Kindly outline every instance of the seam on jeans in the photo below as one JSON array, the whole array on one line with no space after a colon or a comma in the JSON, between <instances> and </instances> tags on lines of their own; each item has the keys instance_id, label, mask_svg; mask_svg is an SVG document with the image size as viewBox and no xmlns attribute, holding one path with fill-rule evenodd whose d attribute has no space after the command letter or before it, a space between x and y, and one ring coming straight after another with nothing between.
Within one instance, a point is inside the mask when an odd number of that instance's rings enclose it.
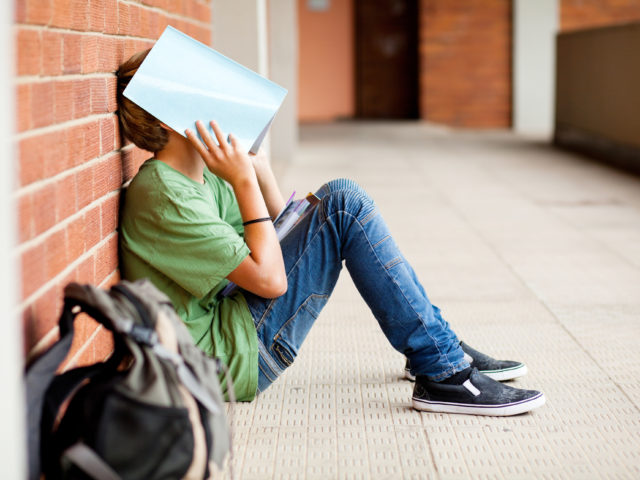
<instances>
[{"instance_id":1,"label":"seam on jeans","mask_svg":"<svg viewBox=\"0 0 640 480\"><path fill-rule=\"evenodd\" d=\"M429 332L425 324L423 318L415 309L404 293L402 289L396 281L394 277L390 275L388 270L384 269L384 265L376 252L373 248L371 243L362 225L359 221L357 217L346 211L342 210L333 213L332 216L338 213L344 214L354 218L355 222L361 229L364 233L365 238L369 244L379 264L387 274L392 282L394 283L404 298L406 302L414 312L424 330L426 335L432 340L434 345L438 352L440 359L445 359L450 368L455 368L449 359L443 354L433 336Z\"/></svg>"},{"instance_id":2,"label":"seam on jeans","mask_svg":"<svg viewBox=\"0 0 640 480\"><path fill-rule=\"evenodd\" d=\"M374 248L374 249L391 238L391 237L392 236L388 235L386 236L375 244L371 246Z\"/></svg>"},{"instance_id":3,"label":"seam on jeans","mask_svg":"<svg viewBox=\"0 0 640 480\"><path fill-rule=\"evenodd\" d=\"M282 346L278 344L273 344L272 348L286 367L288 367L292 365L294 360L293 358L289 358L289 356L293 357L293 355L286 355L286 351L283 346Z\"/></svg>"},{"instance_id":4,"label":"seam on jeans","mask_svg":"<svg viewBox=\"0 0 640 480\"><path fill-rule=\"evenodd\" d=\"M388 270L402 262L402 258L398 257L396 257L384 266L385 269Z\"/></svg>"},{"instance_id":5,"label":"seam on jeans","mask_svg":"<svg viewBox=\"0 0 640 480\"><path fill-rule=\"evenodd\" d=\"M363 227L365 225L376 216L378 212L376 207L374 206L373 210L366 215L362 220L358 220Z\"/></svg>"},{"instance_id":6,"label":"seam on jeans","mask_svg":"<svg viewBox=\"0 0 640 480\"><path fill-rule=\"evenodd\" d=\"M283 373L283 369L279 366L271 356L267 348L265 347L260 338L258 338L258 346L259 354L267 366L271 369L273 374L277 377Z\"/></svg>"},{"instance_id":7,"label":"seam on jeans","mask_svg":"<svg viewBox=\"0 0 640 480\"><path fill-rule=\"evenodd\" d=\"M260 364L258 366L260 371L261 371L265 378L266 378L272 383L273 383L277 380L277 376L276 378L271 378L271 377Z\"/></svg>"},{"instance_id":8,"label":"seam on jeans","mask_svg":"<svg viewBox=\"0 0 640 480\"><path fill-rule=\"evenodd\" d=\"M264 322L266 317L270 312L272 310L273 306L278 299L280 297L272 299L271 299L257 323L255 323L256 329L260 328Z\"/></svg>"},{"instance_id":9,"label":"seam on jeans","mask_svg":"<svg viewBox=\"0 0 640 480\"><path fill-rule=\"evenodd\" d=\"M325 294L316 294L312 293L304 300L296 310L283 324L277 332L273 339L274 342L279 339L282 339L291 349L291 347L281 336L283 331L289 324L293 320L297 317L301 309L305 308L311 299L317 299L315 298L323 299L327 299L330 297ZM317 315L314 315L314 318L317 319Z\"/></svg>"}]
</instances>

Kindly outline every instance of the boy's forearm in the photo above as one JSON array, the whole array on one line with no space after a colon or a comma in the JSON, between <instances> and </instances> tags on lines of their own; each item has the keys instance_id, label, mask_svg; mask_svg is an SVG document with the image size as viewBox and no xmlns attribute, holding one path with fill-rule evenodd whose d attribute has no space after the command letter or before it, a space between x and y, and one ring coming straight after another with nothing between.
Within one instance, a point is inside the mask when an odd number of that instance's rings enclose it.
<instances>
[{"instance_id":1,"label":"boy's forearm","mask_svg":"<svg viewBox=\"0 0 640 480\"><path fill-rule=\"evenodd\" d=\"M274 174L269 164L259 166L254 165L260 189L269 213L272 218L276 217L284 207L285 203Z\"/></svg>"}]
</instances>

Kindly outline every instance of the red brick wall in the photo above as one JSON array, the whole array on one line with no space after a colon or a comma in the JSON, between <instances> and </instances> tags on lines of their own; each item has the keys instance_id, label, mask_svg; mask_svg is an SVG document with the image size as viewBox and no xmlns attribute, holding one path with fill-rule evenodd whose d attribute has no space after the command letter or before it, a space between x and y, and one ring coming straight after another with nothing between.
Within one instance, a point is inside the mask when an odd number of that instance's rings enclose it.
<instances>
[{"instance_id":1,"label":"red brick wall","mask_svg":"<svg viewBox=\"0 0 640 480\"><path fill-rule=\"evenodd\" d=\"M604 26L635 21L640 21L640 1L636 0L561 0L560 9L561 30L565 31Z\"/></svg>"},{"instance_id":2,"label":"red brick wall","mask_svg":"<svg viewBox=\"0 0 640 480\"><path fill-rule=\"evenodd\" d=\"M131 145L122 145L118 129L115 96L115 72L119 64L135 52L149 47L169 24L208 44L211 38L209 0L15 0L16 90L17 99L16 140L18 175L15 190L15 200L19 218L19 243L16 254L21 264L21 309L24 325L25 353L35 353L55 339L57 332L56 326L62 303L62 288L71 281L107 286L119 280L117 265L117 219L120 186L131 178L149 154ZM81 319L69 364L91 362L104 359L111 349L110 336L92 321Z\"/></svg>"},{"instance_id":3,"label":"red brick wall","mask_svg":"<svg viewBox=\"0 0 640 480\"><path fill-rule=\"evenodd\" d=\"M420 58L421 62L420 85L420 107L422 119L458 127L485 128L503 128L511 126L511 59L512 13L510 0L421 0L420 37Z\"/></svg>"}]
</instances>

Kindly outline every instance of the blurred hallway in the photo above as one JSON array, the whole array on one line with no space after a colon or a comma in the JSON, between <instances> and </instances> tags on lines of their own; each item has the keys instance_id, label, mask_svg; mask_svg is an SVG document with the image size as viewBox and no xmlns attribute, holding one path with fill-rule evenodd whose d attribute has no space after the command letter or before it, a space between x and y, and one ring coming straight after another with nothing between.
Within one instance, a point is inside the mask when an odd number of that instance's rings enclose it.
<instances>
[{"instance_id":1,"label":"blurred hallway","mask_svg":"<svg viewBox=\"0 0 640 480\"><path fill-rule=\"evenodd\" d=\"M440 307L461 338L496 357L526 361L530 373L513 384L545 391L547 405L529 414L507 418L417 413L410 408L411 384L402 379L404 360L386 341L345 271L334 294L293 365L278 382L254 402L229 408L235 436L235 472L238 478L556 478L595 477L638 478L640 474L640 274L640 179L506 132L480 133L450 130L421 123L338 123L330 125L304 127L297 161L283 169L282 191L311 192L330 177L353 177L370 192L423 283L432 301Z\"/></svg>"}]
</instances>

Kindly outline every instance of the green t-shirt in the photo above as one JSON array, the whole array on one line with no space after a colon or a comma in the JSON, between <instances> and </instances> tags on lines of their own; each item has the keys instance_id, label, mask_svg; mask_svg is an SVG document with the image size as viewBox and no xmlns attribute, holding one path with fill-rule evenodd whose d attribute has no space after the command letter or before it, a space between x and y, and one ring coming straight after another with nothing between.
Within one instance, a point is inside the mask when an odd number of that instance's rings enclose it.
<instances>
[{"instance_id":1,"label":"green t-shirt","mask_svg":"<svg viewBox=\"0 0 640 480\"><path fill-rule=\"evenodd\" d=\"M225 278L251 253L243 239L242 222L238 206L231 187L225 182L205 169L203 185L196 182L159 160L151 159L143 164L127 190L121 225L120 239L124 278L131 280L148 277L158 288L169 296L198 346L208 354L220 358L229 368L237 399L247 402L255 397L258 377L258 350L256 329L245 299L241 293L222 298L217 295L228 282ZM222 386L226 396L226 382L221 375Z\"/></svg>"}]
</instances>

